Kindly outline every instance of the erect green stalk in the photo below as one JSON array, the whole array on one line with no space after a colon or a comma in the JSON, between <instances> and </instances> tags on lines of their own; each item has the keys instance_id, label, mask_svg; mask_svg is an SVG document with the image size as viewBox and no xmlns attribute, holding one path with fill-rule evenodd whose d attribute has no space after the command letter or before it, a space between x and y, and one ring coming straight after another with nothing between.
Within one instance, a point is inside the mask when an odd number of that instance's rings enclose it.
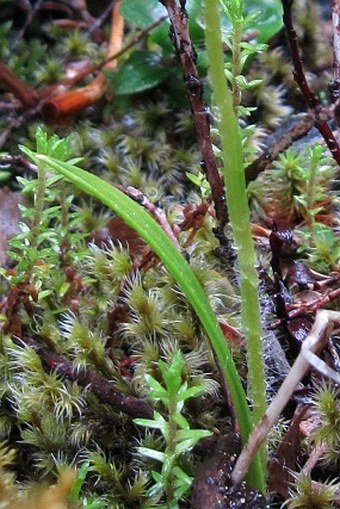
<instances>
[{"instance_id":1,"label":"erect green stalk","mask_svg":"<svg viewBox=\"0 0 340 509\"><path fill-rule=\"evenodd\" d=\"M44 204L45 192L46 185L45 178L46 171L45 170L45 166L43 163L40 165L38 165L38 171L37 186L34 199L34 216L32 220L31 235L31 245L36 244L36 240L38 236L38 229L40 224L42 220L42 213Z\"/></svg>"},{"instance_id":2,"label":"erect green stalk","mask_svg":"<svg viewBox=\"0 0 340 509\"><path fill-rule=\"evenodd\" d=\"M206 38L211 80L214 100L219 111L219 127L224 165L224 176L230 221L237 250L240 278L242 305L242 323L247 340L248 372L250 395L253 401L253 422L257 423L266 410L264 364L261 339L262 333L258 292L258 277L255 265L255 251L251 235L248 202L247 203L242 143L238 121L234 111L232 94L227 85L224 69L224 62L222 50L218 0L205 0Z\"/></svg>"},{"instance_id":3,"label":"erect green stalk","mask_svg":"<svg viewBox=\"0 0 340 509\"><path fill-rule=\"evenodd\" d=\"M173 397L169 399L169 403L168 412L169 426L167 442L167 446L165 454L169 463L166 467L165 471L166 475L166 486L165 490L166 492L167 502L171 508L174 507L178 507L178 503L177 505L174 492L174 478L173 469L176 457L175 454L177 435L177 424L175 420L176 408L176 402L174 393ZM163 467L164 470L164 464Z\"/></svg>"},{"instance_id":4,"label":"erect green stalk","mask_svg":"<svg viewBox=\"0 0 340 509\"><path fill-rule=\"evenodd\" d=\"M241 74L241 45L242 31L242 27L240 23L233 23L232 38L232 71L234 78L232 85L233 105L236 115L236 109L239 105L241 101L241 91L237 82L235 78Z\"/></svg>"},{"instance_id":5,"label":"erect green stalk","mask_svg":"<svg viewBox=\"0 0 340 509\"><path fill-rule=\"evenodd\" d=\"M42 218L44 206L45 193L46 187L46 173L45 164L42 162L38 167L37 174L38 172L37 185L34 197L34 215L32 219L30 235L29 236L29 244L31 249L35 248L38 253L38 239L40 231L40 226L42 222ZM26 273L29 280L32 276L33 272L33 262Z\"/></svg>"}]
</instances>

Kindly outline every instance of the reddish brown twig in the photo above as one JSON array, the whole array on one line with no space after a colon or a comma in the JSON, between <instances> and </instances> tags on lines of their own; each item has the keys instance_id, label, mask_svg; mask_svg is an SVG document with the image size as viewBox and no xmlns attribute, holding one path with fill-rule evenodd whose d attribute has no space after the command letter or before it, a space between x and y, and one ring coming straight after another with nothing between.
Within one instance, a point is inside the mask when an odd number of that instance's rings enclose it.
<instances>
[{"instance_id":1,"label":"reddish brown twig","mask_svg":"<svg viewBox=\"0 0 340 509\"><path fill-rule=\"evenodd\" d=\"M247 184L256 179L259 174L263 171L277 158L279 154L285 150L296 141L305 135L314 125L314 117L309 113L301 115L299 115L297 120L286 132L267 147L266 147L264 151L259 157L246 167L245 172L246 180Z\"/></svg>"},{"instance_id":2,"label":"reddish brown twig","mask_svg":"<svg viewBox=\"0 0 340 509\"><path fill-rule=\"evenodd\" d=\"M331 95L332 100L335 104L334 107L334 115L338 128L340 125L340 6L338 0L332 0L332 12L333 34L333 79L329 83L328 87Z\"/></svg>"},{"instance_id":3,"label":"reddish brown twig","mask_svg":"<svg viewBox=\"0 0 340 509\"><path fill-rule=\"evenodd\" d=\"M180 252L181 247L175 234L171 227L163 210L155 206L141 191L136 188L132 186L117 186L126 194L135 201L141 205L148 210L165 232L169 238L177 248Z\"/></svg>"},{"instance_id":4,"label":"reddish brown twig","mask_svg":"<svg viewBox=\"0 0 340 509\"><path fill-rule=\"evenodd\" d=\"M94 371L78 368L70 361L61 355L50 351L43 347L37 342L31 338L25 338L24 340L14 336L12 340L21 346L24 344L32 348L37 352L41 359L45 368L66 377L93 392L98 398L101 403L105 403L110 405L117 411L122 412L133 417L143 417L150 418L153 414L153 410L145 400L136 397L122 392L115 388L113 384Z\"/></svg>"},{"instance_id":5,"label":"reddish brown twig","mask_svg":"<svg viewBox=\"0 0 340 509\"><path fill-rule=\"evenodd\" d=\"M188 17L184 7L185 2L181 1L178 7L176 0L160 0L167 9L171 23L170 35L183 69L184 79L192 109L195 127L203 161L203 169L206 174L211 190L216 212L217 219L221 225L226 224L228 218L223 185L221 178L218 172L216 160L213 151L210 135L209 115L203 101L203 86L198 73L196 65L196 54L191 42L188 26Z\"/></svg>"},{"instance_id":6,"label":"reddish brown twig","mask_svg":"<svg viewBox=\"0 0 340 509\"><path fill-rule=\"evenodd\" d=\"M314 312L322 308L331 302L336 301L340 296L340 288L336 288L338 289L333 290L322 296L318 299L310 303L303 304L299 303L292 305L287 306L289 320L293 319L304 314Z\"/></svg>"},{"instance_id":7,"label":"reddish brown twig","mask_svg":"<svg viewBox=\"0 0 340 509\"><path fill-rule=\"evenodd\" d=\"M45 101L42 105L41 111L44 121L48 124L57 124L61 125L66 124L78 113L84 110L88 106L100 99L106 90L106 78L101 74L94 79L89 85L57 95Z\"/></svg>"},{"instance_id":8,"label":"reddish brown twig","mask_svg":"<svg viewBox=\"0 0 340 509\"><path fill-rule=\"evenodd\" d=\"M22 39L24 36L26 31L34 18L40 9L43 0L37 0L32 6L30 2L23 2L24 7L28 6L26 19L23 25L17 34L16 38L15 39L11 45L11 51L13 51Z\"/></svg>"},{"instance_id":9,"label":"reddish brown twig","mask_svg":"<svg viewBox=\"0 0 340 509\"><path fill-rule=\"evenodd\" d=\"M0 86L8 91L12 92L26 107L31 107L38 103L39 97L36 91L26 83L18 77L2 62L0 62Z\"/></svg>"},{"instance_id":10,"label":"reddish brown twig","mask_svg":"<svg viewBox=\"0 0 340 509\"><path fill-rule=\"evenodd\" d=\"M289 42L294 70L293 71L293 76L303 95L311 112L314 116L314 123L317 128L324 139L333 157L340 167L340 148L327 121L327 117L323 112L320 102L314 91L310 87L307 81L300 56L297 41L297 36L292 19L292 8L293 0L282 0L283 10L283 20L286 30Z\"/></svg>"},{"instance_id":11,"label":"reddish brown twig","mask_svg":"<svg viewBox=\"0 0 340 509\"><path fill-rule=\"evenodd\" d=\"M7 84L7 88L11 92L24 104L29 106L31 102L33 106L27 110L20 116L10 120L7 128L0 134L0 147L3 146L13 130L19 127L29 119L39 113L43 103L47 110L50 106L50 112L47 112L47 116L57 116L57 109L52 102L48 107L48 100L61 90L68 89L89 75L100 70L112 61L116 60L124 53L144 38L152 30L163 22L166 17L162 17L141 32L131 41L121 49L111 54L98 64L90 65L71 78L67 78L37 93L33 88L28 85L11 72L5 65L0 63L0 83ZM75 112L77 103L79 109L79 100L83 108L85 103L81 101L81 95L75 94L73 90L66 101L66 106L72 104L73 112ZM85 94L89 93L91 97L91 90L85 90ZM92 100L94 95L92 90Z\"/></svg>"},{"instance_id":12,"label":"reddish brown twig","mask_svg":"<svg viewBox=\"0 0 340 509\"><path fill-rule=\"evenodd\" d=\"M18 128L27 122L31 118L38 114L40 112L41 106L40 102L37 102L34 106L23 112L23 114L18 117L10 118L8 122L8 126L1 132L0 137L0 149L4 145L11 134L13 130Z\"/></svg>"},{"instance_id":13,"label":"reddish brown twig","mask_svg":"<svg viewBox=\"0 0 340 509\"><path fill-rule=\"evenodd\" d=\"M89 74L100 70L108 64L113 60L116 60L139 42L146 38L146 37L151 31L162 23L166 19L166 15L158 19L136 35L129 43L124 46L117 52L107 57L102 61L95 65L91 65L72 79L72 83L69 79L64 82L74 84L81 79L85 77Z\"/></svg>"},{"instance_id":14,"label":"reddish brown twig","mask_svg":"<svg viewBox=\"0 0 340 509\"><path fill-rule=\"evenodd\" d=\"M92 34L96 32L101 26L109 15L113 7L118 0L111 0L110 2L103 11L101 15L91 23L90 27L87 31L88 34Z\"/></svg>"},{"instance_id":15,"label":"reddish brown twig","mask_svg":"<svg viewBox=\"0 0 340 509\"><path fill-rule=\"evenodd\" d=\"M89 85L54 96L58 89L64 86L68 88L81 80L90 74L103 69L111 69L115 67L119 57L140 41L145 38L148 33L158 26L164 21L165 17L161 17L141 32L131 41L121 49L121 44L123 33L123 19L119 12L120 1L114 3L113 18L113 26L110 45L107 56L101 63L94 65L89 65L75 76L71 78L67 78L59 83L41 92L41 97L46 99L42 108L42 113L45 121L52 123L62 123L89 105L94 103L103 96L107 88L107 79L101 72Z\"/></svg>"},{"instance_id":16,"label":"reddish brown twig","mask_svg":"<svg viewBox=\"0 0 340 509\"><path fill-rule=\"evenodd\" d=\"M37 166L32 163L22 155L11 155L5 154L7 155L0 155L0 165L9 167L11 166L15 166L16 168L21 167L25 170L35 173L37 172Z\"/></svg>"}]
</instances>

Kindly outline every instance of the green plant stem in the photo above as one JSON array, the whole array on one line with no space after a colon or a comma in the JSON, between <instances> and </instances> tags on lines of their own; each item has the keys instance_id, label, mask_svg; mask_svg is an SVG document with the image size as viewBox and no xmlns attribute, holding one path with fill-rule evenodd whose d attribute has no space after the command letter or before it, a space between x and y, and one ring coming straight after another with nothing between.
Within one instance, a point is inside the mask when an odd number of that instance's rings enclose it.
<instances>
[{"instance_id":1,"label":"green plant stem","mask_svg":"<svg viewBox=\"0 0 340 509\"><path fill-rule=\"evenodd\" d=\"M31 228L29 239L29 244L31 249L33 248L38 249L38 241L40 226L42 222L42 218L44 205L44 201L46 188L46 176L45 163L41 162L38 166L37 173L37 186L34 198L34 215L32 219ZM31 279L33 271L33 262L28 271L27 275L28 279Z\"/></svg>"},{"instance_id":2,"label":"green plant stem","mask_svg":"<svg viewBox=\"0 0 340 509\"><path fill-rule=\"evenodd\" d=\"M240 273L241 296L242 300L242 322L247 341L248 371L250 394L253 401L253 417L254 423L258 422L266 410L264 362L262 348L262 332L258 291L258 277L255 265L256 261L255 251L251 235L249 210L246 193L242 142L237 118L234 111L232 94L228 87L224 71L224 62L222 49L218 0L206 0L205 5L206 29L206 38L213 95L220 114L219 126L224 166L223 170L226 189L230 221L237 250Z\"/></svg>"},{"instance_id":3,"label":"green plant stem","mask_svg":"<svg viewBox=\"0 0 340 509\"><path fill-rule=\"evenodd\" d=\"M47 163L49 168L61 174L82 190L90 195L95 197L120 215L124 221L136 231L144 241L148 243L162 261L169 272L174 278L180 287L199 318L211 342L232 397L243 443L245 443L253 427L251 416L242 385L226 341L224 337L206 294L184 258L156 221L138 204L119 190L94 175L79 168L44 155L37 155L25 149L25 153L37 163L42 160ZM256 459L249 468L248 479L252 486L264 491L263 469L261 463Z\"/></svg>"},{"instance_id":4,"label":"green plant stem","mask_svg":"<svg viewBox=\"0 0 340 509\"><path fill-rule=\"evenodd\" d=\"M234 78L232 85L233 102L233 106L236 114L237 114L236 110L239 105L241 101L241 92L238 84L235 78L241 74L241 48L242 28L239 22L233 23L232 38L232 71Z\"/></svg>"},{"instance_id":5,"label":"green plant stem","mask_svg":"<svg viewBox=\"0 0 340 509\"><path fill-rule=\"evenodd\" d=\"M174 484L173 467L175 460L175 454L177 431L177 425L174 419L174 416L176 412L176 395L172 395L174 397L169 399L169 426L167 442L167 447L165 452L166 460L168 464L163 463L163 469L165 469L166 479L166 486L165 493L166 491L167 502L170 507L176 507L177 505L174 494Z\"/></svg>"},{"instance_id":6,"label":"green plant stem","mask_svg":"<svg viewBox=\"0 0 340 509\"><path fill-rule=\"evenodd\" d=\"M61 251L60 256L62 264L65 266L70 258L69 252L70 248L70 232L69 227L70 223L69 212L69 205L67 202L67 192L65 182L61 190L59 199L60 203L61 211L61 229L62 233L61 244Z\"/></svg>"}]
</instances>

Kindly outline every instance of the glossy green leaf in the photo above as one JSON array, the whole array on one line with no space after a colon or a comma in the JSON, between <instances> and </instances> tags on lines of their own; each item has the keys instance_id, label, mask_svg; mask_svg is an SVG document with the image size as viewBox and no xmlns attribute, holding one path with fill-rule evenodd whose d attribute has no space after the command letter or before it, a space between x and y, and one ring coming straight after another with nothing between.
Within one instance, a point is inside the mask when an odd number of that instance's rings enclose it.
<instances>
[{"instance_id":1,"label":"glossy green leaf","mask_svg":"<svg viewBox=\"0 0 340 509\"><path fill-rule=\"evenodd\" d=\"M254 23L253 29L258 31L257 42L267 42L274 34L278 32L283 25L282 16L282 5L280 0L262 0L259 2L252 1L251 3L245 2L246 12L251 5L253 10L260 10L259 16Z\"/></svg>"},{"instance_id":2,"label":"glossy green leaf","mask_svg":"<svg viewBox=\"0 0 340 509\"><path fill-rule=\"evenodd\" d=\"M193 386L187 389L186 389L182 386L179 392L177 399L179 401L188 399L198 395L204 392L204 387L200 385L201 386Z\"/></svg>"},{"instance_id":3,"label":"glossy green leaf","mask_svg":"<svg viewBox=\"0 0 340 509\"><path fill-rule=\"evenodd\" d=\"M175 354L170 365L166 364L163 360L159 362L159 367L161 371L162 375L164 381L168 391L172 393L177 393L181 385L182 381L182 371L184 364L183 358L181 353L178 349Z\"/></svg>"},{"instance_id":4,"label":"glossy green leaf","mask_svg":"<svg viewBox=\"0 0 340 509\"><path fill-rule=\"evenodd\" d=\"M137 449L140 454L142 455L158 461L163 462L165 458L165 457L164 453L145 447L138 447Z\"/></svg>"},{"instance_id":5,"label":"glossy green leaf","mask_svg":"<svg viewBox=\"0 0 340 509\"><path fill-rule=\"evenodd\" d=\"M127 22L131 24L141 28L145 28L151 24L167 14L165 7L157 0L123 0L123 1L120 7L120 12Z\"/></svg>"},{"instance_id":6,"label":"glossy green leaf","mask_svg":"<svg viewBox=\"0 0 340 509\"><path fill-rule=\"evenodd\" d=\"M173 71L170 67L166 67L162 64L160 54L152 51L141 50L139 51L134 51L128 60L124 62L115 70L106 70L104 72L109 81L110 88L118 95L127 95L142 92L158 85L166 79Z\"/></svg>"},{"instance_id":7,"label":"glossy green leaf","mask_svg":"<svg viewBox=\"0 0 340 509\"><path fill-rule=\"evenodd\" d=\"M167 395L167 391L166 390L155 378L148 374L145 374L145 379L147 383L152 390L153 394L153 397L158 398L160 398Z\"/></svg>"},{"instance_id":8,"label":"glossy green leaf","mask_svg":"<svg viewBox=\"0 0 340 509\"><path fill-rule=\"evenodd\" d=\"M164 430L168 427L168 423L165 420L162 415L155 411L154 414L153 419L138 418L134 419L134 422L138 425L155 429Z\"/></svg>"},{"instance_id":9,"label":"glossy green leaf","mask_svg":"<svg viewBox=\"0 0 340 509\"><path fill-rule=\"evenodd\" d=\"M188 430L190 429L190 425L186 418L179 412L178 411L173 415L173 419L176 423L181 429Z\"/></svg>"},{"instance_id":10,"label":"glossy green leaf","mask_svg":"<svg viewBox=\"0 0 340 509\"><path fill-rule=\"evenodd\" d=\"M207 430L197 429L182 429L177 432L177 437L178 441L182 441L190 439L195 440L196 440L197 443L201 438L211 436L212 434L213 433Z\"/></svg>"}]
</instances>

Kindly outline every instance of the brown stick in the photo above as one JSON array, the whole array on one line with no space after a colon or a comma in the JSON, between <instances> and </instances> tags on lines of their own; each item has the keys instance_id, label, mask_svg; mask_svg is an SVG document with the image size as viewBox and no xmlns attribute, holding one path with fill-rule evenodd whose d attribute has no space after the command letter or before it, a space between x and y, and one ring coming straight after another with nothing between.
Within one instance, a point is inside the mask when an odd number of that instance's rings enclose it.
<instances>
[{"instance_id":1,"label":"brown stick","mask_svg":"<svg viewBox=\"0 0 340 509\"><path fill-rule=\"evenodd\" d=\"M3 62L0 62L0 84L1 88L4 88L12 93L26 106L31 107L38 103L39 97L35 90L22 80L13 73Z\"/></svg>"},{"instance_id":2,"label":"brown stick","mask_svg":"<svg viewBox=\"0 0 340 509\"><path fill-rule=\"evenodd\" d=\"M317 128L324 139L333 157L340 167L340 148L326 119L327 117L323 114L322 107L314 91L310 88L305 75L297 43L297 36L292 19L292 8L293 0L282 0L283 10L283 20L286 30L291 51L291 55L294 68L293 72L293 76L301 91L305 99L310 110L314 116L314 123Z\"/></svg>"},{"instance_id":3,"label":"brown stick","mask_svg":"<svg viewBox=\"0 0 340 509\"><path fill-rule=\"evenodd\" d=\"M97 31L104 22L109 15L114 5L118 0L111 0L111 1L108 6L104 9L101 15L92 22L90 27L87 31L88 35L92 34Z\"/></svg>"},{"instance_id":4,"label":"brown stick","mask_svg":"<svg viewBox=\"0 0 340 509\"><path fill-rule=\"evenodd\" d=\"M171 227L163 210L157 207L138 189L132 186L126 186L118 185L117 187L120 189L131 198L138 203L148 210L165 232L169 238L177 248L181 252L181 247L175 234Z\"/></svg>"},{"instance_id":5,"label":"brown stick","mask_svg":"<svg viewBox=\"0 0 340 509\"><path fill-rule=\"evenodd\" d=\"M110 61L118 59L121 55L125 53L139 42L146 38L146 37L151 31L162 23L168 17L163 16L151 24L140 32L127 44L120 49L120 50L106 58L99 63L94 65L90 65L85 71L80 72L74 79L79 80L85 77L89 74L94 72L100 70L107 65ZM66 83L69 83L68 80L65 80ZM74 84L75 82L70 83Z\"/></svg>"},{"instance_id":6,"label":"brown stick","mask_svg":"<svg viewBox=\"0 0 340 509\"><path fill-rule=\"evenodd\" d=\"M333 34L333 79L329 83L328 87L331 95L332 100L335 104L334 105L334 115L338 128L339 133L340 119L340 7L339 0L332 0L332 12Z\"/></svg>"},{"instance_id":7,"label":"brown stick","mask_svg":"<svg viewBox=\"0 0 340 509\"><path fill-rule=\"evenodd\" d=\"M246 183L248 183L256 179L259 174L263 171L276 159L279 154L288 148L291 144L299 139L307 133L311 129L314 124L314 118L310 113L306 113L295 122L292 127L270 145L264 151L259 157L246 167L245 171Z\"/></svg>"},{"instance_id":8,"label":"brown stick","mask_svg":"<svg viewBox=\"0 0 340 509\"><path fill-rule=\"evenodd\" d=\"M218 172L216 160L213 151L210 135L209 115L203 101L203 86L198 73L196 65L196 54L191 42L188 26L188 17L184 7L185 1L180 2L180 8L177 4L176 0L159 0L167 9L171 23L170 35L183 69L184 79L192 110L196 132L203 160L203 168L210 186L216 212L217 219L221 225L226 225L228 218L224 190L222 181Z\"/></svg>"},{"instance_id":9,"label":"brown stick","mask_svg":"<svg viewBox=\"0 0 340 509\"><path fill-rule=\"evenodd\" d=\"M30 2L22 2L25 6L25 8L28 3L27 15L26 19L22 27L17 34L15 39L11 45L11 51L13 51L13 53L15 49L19 43L23 38L27 30L33 19L37 14L40 9L43 2L43 0L37 0L32 6Z\"/></svg>"},{"instance_id":10,"label":"brown stick","mask_svg":"<svg viewBox=\"0 0 340 509\"><path fill-rule=\"evenodd\" d=\"M37 342L31 338L20 339L16 337L12 337L14 341L22 346L23 343L32 348L38 353L45 367L46 368L66 377L93 392L98 398L101 403L105 403L111 405L116 411L120 411L132 417L140 417L151 418L153 415L153 408L144 400L122 392L115 388L113 384L97 373L92 371L75 367L73 363L61 355L50 351L44 348Z\"/></svg>"},{"instance_id":11,"label":"brown stick","mask_svg":"<svg viewBox=\"0 0 340 509\"><path fill-rule=\"evenodd\" d=\"M13 129L20 127L25 122L32 117L40 113L42 104L48 109L47 102L55 94L58 89L67 89L92 73L100 70L113 60L115 60L133 46L146 37L148 33L163 22L165 18L163 16L142 31L129 43L121 49L107 57L99 64L91 65L77 74L77 75L71 78L67 78L39 92L39 97L34 90L14 75L14 84L8 87L19 100L20 94L24 86L31 93L33 98L37 95L37 100L34 99L34 106L25 112L20 117L10 120L7 128L0 136L0 149L5 143ZM63 108L71 107L72 103L81 101L81 106L78 106L78 110L84 107L84 102L82 102L81 94L77 94L71 93L66 101L69 103ZM50 105L51 111L46 113L49 118L57 115L58 110L52 102ZM2 73L0 67L0 84L2 80ZM8 69L5 65L5 74L8 73ZM40 103L37 101L40 97Z\"/></svg>"}]
</instances>

